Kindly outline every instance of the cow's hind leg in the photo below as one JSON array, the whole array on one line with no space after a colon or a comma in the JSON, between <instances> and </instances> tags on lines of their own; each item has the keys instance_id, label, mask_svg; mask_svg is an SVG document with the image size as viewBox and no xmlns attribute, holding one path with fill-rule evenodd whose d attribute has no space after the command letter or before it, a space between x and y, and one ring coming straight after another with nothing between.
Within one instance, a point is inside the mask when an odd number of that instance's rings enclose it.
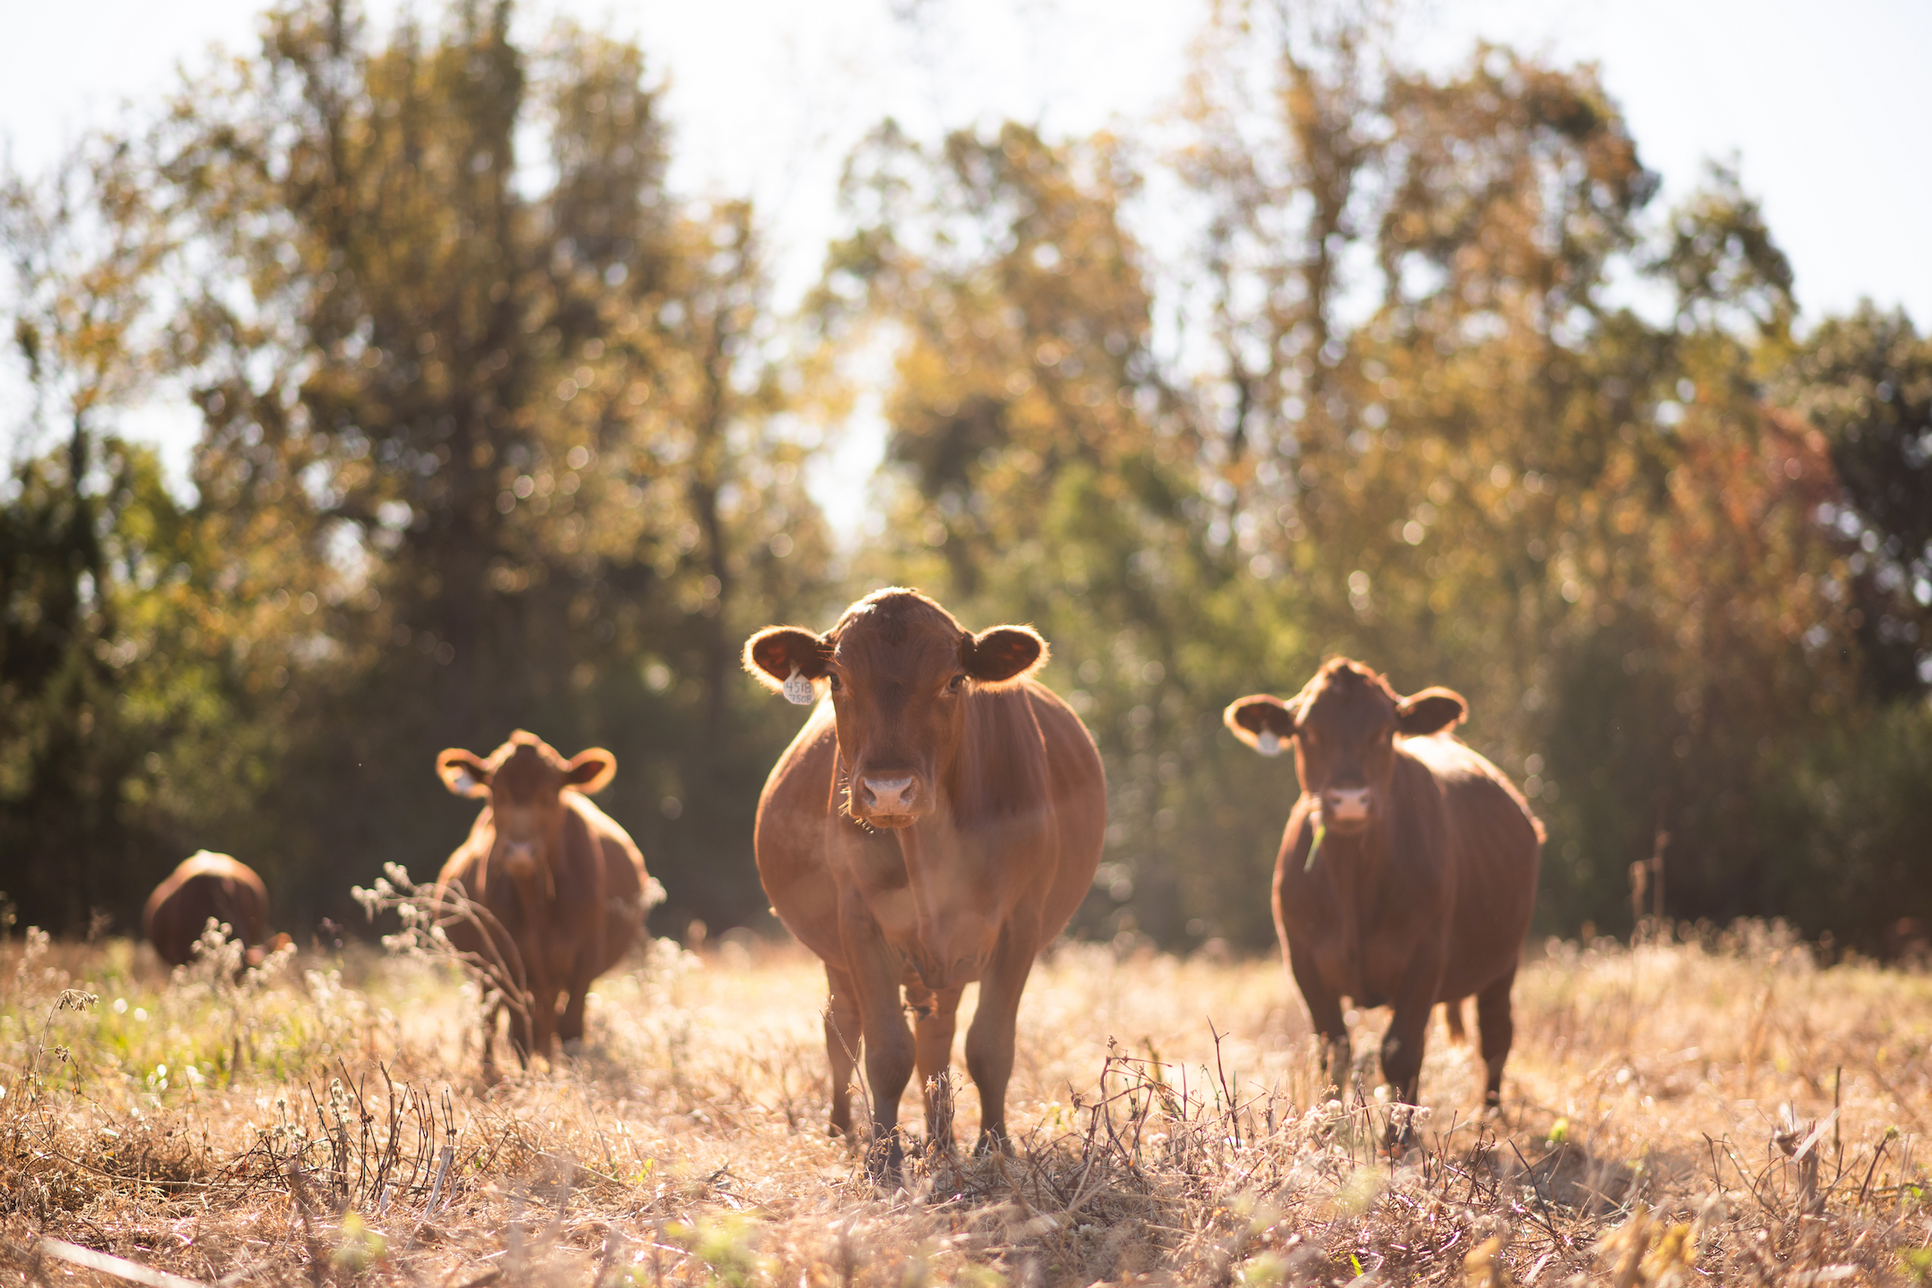
<instances>
[{"instance_id":1,"label":"cow's hind leg","mask_svg":"<svg viewBox=\"0 0 1932 1288\"><path fill-rule=\"evenodd\" d=\"M833 1137L849 1137L851 1133L851 1086L862 1042L862 1026L855 987L847 973L828 964L826 968L829 993L828 1004L823 1017L824 1032L831 1075L831 1106L829 1132Z\"/></svg>"},{"instance_id":2,"label":"cow's hind leg","mask_svg":"<svg viewBox=\"0 0 1932 1288\"><path fill-rule=\"evenodd\" d=\"M1500 1104L1500 1091L1504 1066L1513 1041L1513 1026L1511 992L1516 968L1513 964L1508 973L1486 987L1476 996L1481 1050L1486 1068L1485 1108L1498 1108Z\"/></svg>"},{"instance_id":3,"label":"cow's hind leg","mask_svg":"<svg viewBox=\"0 0 1932 1288\"><path fill-rule=\"evenodd\" d=\"M914 1012L915 1067L919 1085L923 1092L928 1141L949 1152L954 1146L953 1126L954 1099L949 1076L950 1057L956 1029L956 1013L963 991L962 987L933 992L918 983L906 986L907 999Z\"/></svg>"}]
</instances>

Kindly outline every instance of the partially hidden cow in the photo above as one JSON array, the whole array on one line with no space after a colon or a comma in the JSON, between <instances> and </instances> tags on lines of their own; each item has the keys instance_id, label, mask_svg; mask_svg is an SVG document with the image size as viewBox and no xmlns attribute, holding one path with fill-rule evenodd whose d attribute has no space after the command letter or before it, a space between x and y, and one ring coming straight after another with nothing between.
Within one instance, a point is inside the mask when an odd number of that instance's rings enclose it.
<instances>
[{"instance_id":1,"label":"partially hidden cow","mask_svg":"<svg viewBox=\"0 0 1932 1288\"><path fill-rule=\"evenodd\" d=\"M1274 911L1284 956L1324 1046L1324 1074L1332 1086L1345 1089L1351 1049L1341 1001L1394 1008L1380 1051L1381 1072L1400 1103L1415 1103L1428 1017L1437 1001L1449 1004L1458 1022L1463 997L1476 997L1480 1048L1486 1067L1486 1106L1498 1105L1504 1065L1512 1042L1511 989L1534 902L1543 829L1518 790L1496 766L1449 733L1468 713L1462 697L1441 687L1398 697L1385 678L1359 663L1336 657L1289 702L1264 694L1241 698L1226 709L1224 722L1241 740L1270 756L1292 741L1301 791L1288 820L1274 878Z\"/></svg>"},{"instance_id":2,"label":"partially hidden cow","mask_svg":"<svg viewBox=\"0 0 1932 1288\"><path fill-rule=\"evenodd\" d=\"M285 933L268 938L268 896L263 882L254 870L231 856L202 850L184 860L150 895L143 910L143 931L164 963L177 967L190 962L210 920L226 925L245 948L243 966L259 965L269 954L291 942Z\"/></svg>"},{"instance_id":3,"label":"partially hidden cow","mask_svg":"<svg viewBox=\"0 0 1932 1288\"><path fill-rule=\"evenodd\" d=\"M550 1056L556 1039L581 1040L590 982L617 962L639 935L648 905L661 895L646 873L641 853L626 832L588 799L615 775L615 757L598 747L567 760L535 735L519 730L486 759L459 748L446 749L436 757L437 774L453 794L486 801L467 838L443 866L438 881L438 920L456 949L491 967L500 983L523 994L519 1005L509 1004L511 1044L522 1064L534 1053ZM496 1015L509 1001L500 995L485 1016L483 1060L492 1071Z\"/></svg>"},{"instance_id":4,"label":"partially hidden cow","mask_svg":"<svg viewBox=\"0 0 1932 1288\"><path fill-rule=\"evenodd\" d=\"M1014 1060L1017 1008L1036 954L1065 926L1091 885L1105 831L1105 775L1091 736L1070 708L1032 678L1047 659L1047 645L1030 627L998 626L973 635L931 598L893 587L858 601L823 635L798 627L771 627L751 637L744 650L747 670L765 685L816 709L771 772L759 803L754 845L761 879L777 915L824 963L831 995L824 1029L832 1076L831 1131L851 1132L849 1079L862 1050L873 1118L868 1166L876 1177L898 1170L904 1155L897 1128L900 1097L916 1067L924 1093L929 1143L952 1146L948 1069L961 990L977 980L979 1001L965 1043L966 1064L982 1103L979 1151L1007 1148L1005 1095Z\"/></svg>"}]
</instances>

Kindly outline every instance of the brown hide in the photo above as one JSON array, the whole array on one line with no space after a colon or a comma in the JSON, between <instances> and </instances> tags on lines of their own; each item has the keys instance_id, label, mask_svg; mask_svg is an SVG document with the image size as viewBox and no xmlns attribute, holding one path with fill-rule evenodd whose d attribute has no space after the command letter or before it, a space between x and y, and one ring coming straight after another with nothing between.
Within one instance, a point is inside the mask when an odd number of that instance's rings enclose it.
<instances>
[{"instance_id":1,"label":"brown hide","mask_svg":"<svg viewBox=\"0 0 1932 1288\"><path fill-rule=\"evenodd\" d=\"M761 879L777 915L825 963L831 995L825 1032L832 1071L832 1131L850 1132L849 1079L862 1049L872 1101L875 1173L898 1166L898 1102L915 1068L925 1091L928 1133L932 1140L951 1143L947 1079L958 1001L967 982L980 983L979 1002L966 1039L966 1065L982 1099L981 1149L1005 1145L1004 1097L1013 1062L1017 1007L1034 957L1067 923L1091 884L1105 832L1105 777L1092 739L1071 709L1030 677L1045 660L1045 644L1029 628L997 627L973 636L939 605L916 592L893 588L860 600L822 637L800 628L769 628L746 643L746 669L774 690L792 678L794 699L821 699L765 784L754 841ZM909 1031L904 1012L908 1002L917 1016Z\"/></svg>"},{"instance_id":2,"label":"brown hide","mask_svg":"<svg viewBox=\"0 0 1932 1288\"><path fill-rule=\"evenodd\" d=\"M519 730L486 760L460 749L447 749L437 757L438 774L453 793L488 801L466 839L445 864L438 878L439 920L455 949L492 966L498 977L522 989L521 1005L509 1006L511 1041L521 1061L534 1051L549 1056L556 1037L568 1042L582 1038L586 994L593 979L619 961L641 931L648 886L642 855L629 836L583 794L600 790L614 774L614 759L603 749L587 750L568 762L535 735ZM500 998L485 1018L484 1063L492 1068L496 1010L505 1008ZM454 894L460 893L479 909L472 915L463 915Z\"/></svg>"},{"instance_id":3,"label":"brown hide","mask_svg":"<svg viewBox=\"0 0 1932 1288\"><path fill-rule=\"evenodd\" d=\"M1380 675L1347 659L1334 659L1289 703L1263 694L1241 699L1223 717L1239 738L1268 754L1292 740L1302 791L1290 815L1277 865L1273 902L1284 956L1327 1049L1329 1078L1341 1088L1349 1065L1349 1043L1341 1002L1394 1008L1380 1051L1383 1076L1402 1102L1414 1103L1428 1015L1437 1001L1457 1007L1464 996L1475 995L1489 1105L1499 1102L1502 1071L1513 1038L1509 993L1534 904L1542 828L1515 787L1494 765L1448 733L1467 710L1460 696L1437 688L1400 699Z\"/></svg>"},{"instance_id":4,"label":"brown hide","mask_svg":"<svg viewBox=\"0 0 1932 1288\"><path fill-rule=\"evenodd\" d=\"M249 965L260 964L265 952L287 942L286 935L269 942L267 932L268 899L264 884L252 869L230 856L202 851L186 859L150 894L143 911L143 931L163 961L172 966L184 965L192 959L195 947L211 918L230 927L232 935L250 949L244 960Z\"/></svg>"}]
</instances>

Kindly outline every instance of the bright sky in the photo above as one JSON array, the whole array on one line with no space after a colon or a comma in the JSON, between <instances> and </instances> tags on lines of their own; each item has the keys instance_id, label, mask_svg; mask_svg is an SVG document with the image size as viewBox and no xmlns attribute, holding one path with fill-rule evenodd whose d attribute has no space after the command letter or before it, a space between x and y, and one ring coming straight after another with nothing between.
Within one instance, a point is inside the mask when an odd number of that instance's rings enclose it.
<instances>
[{"instance_id":1,"label":"bright sky","mask_svg":"<svg viewBox=\"0 0 1932 1288\"><path fill-rule=\"evenodd\" d=\"M1910 0L1495 0L1414 0L1401 36L1427 65L1454 64L1481 38L1570 61L1594 61L1626 113L1646 164L1664 175L1666 204L1696 185L1707 158L1734 158L1796 270L1798 298L1809 317L1850 308L1862 297L1907 309L1922 330L1932 323L1932 4ZM837 227L833 192L844 153L887 113L916 131L1012 116L1067 134L1148 119L1173 101L1204 0L704 0L549 0L525 6L520 24L534 37L557 12L640 39L669 83L667 107L679 130L672 181L685 192L752 193L764 214L778 259L780 299L794 298L815 275L824 241ZM0 136L16 170L41 168L82 128L113 122L123 101L148 102L178 83L176 67L203 65L210 44L251 51L261 0L89 0L86 5L0 0ZM182 459L193 427L163 407L142 418ZM864 468L878 445L854 434L838 473ZM369 0L380 20L404 7L395 0ZM437 0L417 0L418 12L436 12ZM893 16L918 13L916 27Z\"/></svg>"}]
</instances>

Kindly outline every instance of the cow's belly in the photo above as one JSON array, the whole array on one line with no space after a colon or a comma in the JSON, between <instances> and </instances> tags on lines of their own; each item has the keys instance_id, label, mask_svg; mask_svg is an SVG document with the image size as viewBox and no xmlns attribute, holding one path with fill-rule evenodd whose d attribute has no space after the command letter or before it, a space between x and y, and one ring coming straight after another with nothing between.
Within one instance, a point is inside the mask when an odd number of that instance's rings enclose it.
<instances>
[{"instance_id":1,"label":"cow's belly","mask_svg":"<svg viewBox=\"0 0 1932 1288\"><path fill-rule=\"evenodd\" d=\"M907 951L903 947L900 951L902 959L900 981L902 987L917 990L926 988L923 982L920 978ZM966 984L979 982L983 972L978 966L969 966L956 970L950 981L950 987L960 987Z\"/></svg>"},{"instance_id":2,"label":"cow's belly","mask_svg":"<svg viewBox=\"0 0 1932 1288\"><path fill-rule=\"evenodd\" d=\"M1389 1006L1399 992L1417 951L1422 947L1411 935L1370 935L1365 942L1356 940L1343 926L1325 927L1309 936L1306 945L1324 985L1334 996L1345 997L1359 1007Z\"/></svg>"}]
</instances>

